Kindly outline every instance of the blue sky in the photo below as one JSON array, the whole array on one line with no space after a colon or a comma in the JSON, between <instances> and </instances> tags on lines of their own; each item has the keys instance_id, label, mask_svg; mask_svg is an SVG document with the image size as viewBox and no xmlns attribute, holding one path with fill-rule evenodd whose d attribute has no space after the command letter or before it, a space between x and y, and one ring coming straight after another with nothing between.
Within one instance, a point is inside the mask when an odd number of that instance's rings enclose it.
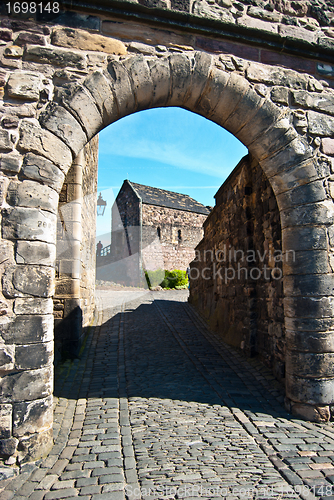
<instances>
[{"instance_id":1,"label":"blue sky","mask_svg":"<svg viewBox=\"0 0 334 500\"><path fill-rule=\"evenodd\" d=\"M203 117L182 109L170 107L171 108L157 108L136 113L121 119L100 132L99 139L98 191L107 202L107 206L104 217L97 217L97 236L110 232L110 208L125 178L138 183L182 193L190 196L205 205L214 205L214 195L223 182L247 151L241 142L221 127ZM101 242L108 245L107 236Z\"/></svg>"}]
</instances>

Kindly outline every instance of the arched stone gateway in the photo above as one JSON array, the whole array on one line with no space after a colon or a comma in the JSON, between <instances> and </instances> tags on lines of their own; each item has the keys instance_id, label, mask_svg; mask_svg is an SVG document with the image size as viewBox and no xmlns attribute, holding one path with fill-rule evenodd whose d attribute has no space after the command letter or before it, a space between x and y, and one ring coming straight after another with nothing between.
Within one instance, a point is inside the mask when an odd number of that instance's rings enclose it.
<instances>
[{"instance_id":1,"label":"arched stone gateway","mask_svg":"<svg viewBox=\"0 0 334 500\"><path fill-rule=\"evenodd\" d=\"M52 380L54 264L58 196L65 177L75 158L76 170L80 169L80 150L104 127L129 114L154 107L178 106L195 112L222 126L238 138L259 162L273 189L281 216L283 250L308 251L313 257L284 266L284 301L286 336L286 395L296 414L309 415L309 408L329 420L331 406L334 402L334 382L333 361L334 351L332 258L334 209L330 184L331 179L330 142L334 131L333 110L334 92L312 75L219 54L214 54L169 42L170 33L161 31L159 44L133 44L81 30L36 25L34 42L14 46L10 37L3 56L12 61L11 69L5 66L0 76L5 91L2 126L0 131L2 184L2 286L0 414L3 424L0 455L12 455L18 451L22 459L34 459L46 453L52 444Z\"/></svg>"}]
</instances>

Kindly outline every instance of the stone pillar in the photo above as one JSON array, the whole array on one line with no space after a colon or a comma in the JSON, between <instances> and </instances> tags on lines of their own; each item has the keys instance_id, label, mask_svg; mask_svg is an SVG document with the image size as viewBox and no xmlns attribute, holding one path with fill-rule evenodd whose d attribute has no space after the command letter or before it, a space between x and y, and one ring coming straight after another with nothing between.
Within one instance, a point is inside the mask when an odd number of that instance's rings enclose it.
<instances>
[{"instance_id":1,"label":"stone pillar","mask_svg":"<svg viewBox=\"0 0 334 500\"><path fill-rule=\"evenodd\" d=\"M80 290L81 264L80 257L81 257L82 223L82 170L84 158L82 149L77 156L69 170L64 183L59 206L59 224L61 228L57 235L57 258L58 276L56 282L55 306L61 313L56 312L55 327L55 342L62 355L73 357L78 356L82 341L82 312Z\"/></svg>"},{"instance_id":2,"label":"stone pillar","mask_svg":"<svg viewBox=\"0 0 334 500\"><path fill-rule=\"evenodd\" d=\"M327 247L327 229L325 225L284 228L283 233L283 247L285 252L293 249L295 253L295 262L284 261L284 281L285 301L284 305L286 333L286 403L287 409L297 416L313 421L328 421L333 415L334 389L334 343L333 314L334 298L332 292L334 285L334 275L329 272L329 267Z\"/></svg>"},{"instance_id":3,"label":"stone pillar","mask_svg":"<svg viewBox=\"0 0 334 500\"><path fill-rule=\"evenodd\" d=\"M2 236L1 245L6 254L5 266L2 270L2 297L8 308L6 313L1 317L0 338L0 456L17 458L22 461L33 460L47 454L52 446L52 429L53 419L52 402L53 380L53 333L52 296L54 292L54 274L56 213L58 202L58 194L53 189L31 180L18 181L13 179L8 186L6 201L7 207L2 209Z\"/></svg>"}]
</instances>

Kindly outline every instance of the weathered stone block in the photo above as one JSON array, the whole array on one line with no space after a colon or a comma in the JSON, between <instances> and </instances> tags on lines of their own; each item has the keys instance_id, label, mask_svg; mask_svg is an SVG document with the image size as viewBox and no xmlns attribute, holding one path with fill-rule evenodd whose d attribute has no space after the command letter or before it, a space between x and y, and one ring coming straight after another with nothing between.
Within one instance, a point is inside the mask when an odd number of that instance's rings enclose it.
<instances>
[{"instance_id":1,"label":"weathered stone block","mask_svg":"<svg viewBox=\"0 0 334 500\"><path fill-rule=\"evenodd\" d=\"M266 100L262 106L257 111L254 117L252 118L251 123L247 123L244 127L235 133L236 137L247 146L252 154L257 158L257 150L260 148L259 143L265 141L271 140L271 146L273 146L272 138L274 127L275 122L281 121L281 110L274 104L270 100ZM282 125L279 125L279 132L282 136ZM269 132L268 139L266 138L268 129L270 129ZM285 133L287 129L284 124L283 128Z\"/></svg>"},{"instance_id":2,"label":"weathered stone block","mask_svg":"<svg viewBox=\"0 0 334 500\"><path fill-rule=\"evenodd\" d=\"M323 185L322 181L315 181L295 188L278 195L277 198L277 202L280 209L284 209L298 205L321 201L325 200L327 196Z\"/></svg>"},{"instance_id":3,"label":"weathered stone block","mask_svg":"<svg viewBox=\"0 0 334 500\"><path fill-rule=\"evenodd\" d=\"M54 291L54 268L49 268L45 266L21 265L15 267L12 276L12 284L14 291L14 293L17 292L14 296L25 294L42 297L48 297L53 295ZM6 276L7 270L4 276ZM6 291L4 287L4 293ZM9 279L9 272L8 277Z\"/></svg>"},{"instance_id":4,"label":"weathered stone block","mask_svg":"<svg viewBox=\"0 0 334 500\"><path fill-rule=\"evenodd\" d=\"M289 374L286 378L286 396L295 402L303 403L306 401L312 405L322 405L331 404L334 399L334 379L318 378L302 378L295 376Z\"/></svg>"},{"instance_id":5,"label":"weathered stone block","mask_svg":"<svg viewBox=\"0 0 334 500\"><path fill-rule=\"evenodd\" d=\"M278 87L274 87L271 91L271 98L273 102L281 104L288 105L289 103L289 89L283 86L276 86Z\"/></svg>"},{"instance_id":6,"label":"weathered stone block","mask_svg":"<svg viewBox=\"0 0 334 500\"><path fill-rule=\"evenodd\" d=\"M331 117L325 114L320 113L313 111L309 111L307 112L309 127L309 133L319 136L332 136L334 133L334 117Z\"/></svg>"},{"instance_id":7,"label":"weathered stone block","mask_svg":"<svg viewBox=\"0 0 334 500\"><path fill-rule=\"evenodd\" d=\"M171 106L182 105L186 97L190 90L191 76L191 63L190 59L187 55L183 54L174 54L169 57L170 70L171 78L171 93L167 103Z\"/></svg>"},{"instance_id":8,"label":"weathered stone block","mask_svg":"<svg viewBox=\"0 0 334 500\"><path fill-rule=\"evenodd\" d=\"M53 318L52 314L48 314L44 315L20 315L8 322L0 325L0 335L6 343L25 344L44 342L50 342L53 338Z\"/></svg>"},{"instance_id":9,"label":"weathered stone block","mask_svg":"<svg viewBox=\"0 0 334 500\"><path fill-rule=\"evenodd\" d=\"M20 439L20 455L21 459L20 462L23 463L30 461L34 461L40 458L47 456L51 450L53 445L53 433L52 428L40 433L35 433L29 437Z\"/></svg>"},{"instance_id":10,"label":"weathered stone block","mask_svg":"<svg viewBox=\"0 0 334 500\"><path fill-rule=\"evenodd\" d=\"M15 438L10 437L12 438L4 439L0 439L0 455L3 456L10 456L14 454L16 452L19 441Z\"/></svg>"},{"instance_id":11,"label":"weathered stone block","mask_svg":"<svg viewBox=\"0 0 334 500\"><path fill-rule=\"evenodd\" d=\"M103 121L98 109L93 99L87 90L83 87L76 86L74 89L74 93L68 96L63 95L63 105L71 111L85 130L88 141L103 127ZM75 142L74 146L76 146Z\"/></svg>"},{"instance_id":12,"label":"weathered stone block","mask_svg":"<svg viewBox=\"0 0 334 500\"><path fill-rule=\"evenodd\" d=\"M218 77L213 86L212 82L208 81L209 87L216 87L213 91L213 96L212 95L212 90L208 93L205 89L201 98L200 108L204 106L204 110L205 108L207 113L212 105L214 110L211 118L217 123L224 126L225 122L237 107L242 98L247 92L249 88L249 83L242 77L236 73L230 74L227 81L226 80L227 73L218 72L214 72ZM218 90L218 100L216 106L213 98L212 97L216 97L216 93ZM239 122L239 127L233 132L236 132L240 126ZM240 117L238 113L237 118Z\"/></svg>"},{"instance_id":13,"label":"weathered stone block","mask_svg":"<svg viewBox=\"0 0 334 500\"><path fill-rule=\"evenodd\" d=\"M285 87L289 88L302 89L306 90L308 83L308 76L294 71L293 70L283 69L279 67L274 67L253 62L252 61L246 71L246 76L250 81L266 83L270 85L276 85Z\"/></svg>"},{"instance_id":14,"label":"weathered stone block","mask_svg":"<svg viewBox=\"0 0 334 500\"><path fill-rule=\"evenodd\" d=\"M319 178L319 174L316 162L312 159L313 160L304 162L298 166L295 166L283 172L281 172L271 177L270 175L270 182L273 189L277 197L281 193L316 180Z\"/></svg>"},{"instance_id":15,"label":"weathered stone block","mask_svg":"<svg viewBox=\"0 0 334 500\"><path fill-rule=\"evenodd\" d=\"M334 95L327 93L312 93L304 91L292 91L293 104L306 108L313 109L317 111L321 111L325 113L330 115L334 115Z\"/></svg>"},{"instance_id":16,"label":"weathered stone block","mask_svg":"<svg viewBox=\"0 0 334 500\"><path fill-rule=\"evenodd\" d=\"M310 336L315 332L321 332L325 335L330 335L334 334L334 326L332 320L329 318L306 318L286 317L285 322L287 330L294 332L300 332L301 335L308 335L308 331ZM299 350L304 351L310 350L312 352L317 352L317 349L314 350L310 349L304 349L302 348ZM327 351L332 352L332 349L325 349L319 351L322 352Z\"/></svg>"},{"instance_id":17,"label":"weathered stone block","mask_svg":"<svg viewBox=\"0 0 334 500\"><path fill-rule=\"evenodd\" d=\"M146 59L142 56L136 56L128 59L124 62L124 64L132 78L133 87L138 105L138 110L142 109L146 109L150 107L150 104L153 98L153 83L151 77L150 70Z\"/></svg>"},{"instance_id":18,"label":"weathered stone block","mask_svg":"<svg viewBox=\"0 0 334 500\"><path fill-rule=\"evenodd\" d=\"M296 166L300 164L313 156L313 150L303 138L298 137L293 139L289 145L285 148L278 152L264 159L261 159L261 165L264 170L269 177L283 171L286 171L289 167Z\"/></svg>"},{"instance_id":19,"label":"weathered stone block","mask_svg":"<svg viewBox=\"0 0 334 500\"><path fill-rule=\"evenodd\" d=\"M19 172L21 167L22 161L22 157L16 153L8 153L10 154L6 154L0 155L0 167L1 171L8 172L11 174L15 174Z\"/></svg>"},{"instance_id":20,"label":"weathered stone block","mask_svg":"<svg viewBox=\"0 0 334 500\"><path fill-rule=\"evenodd\" d=\"M328 378L334 376L334 353L314 353L291 351L288 350L286 354L286 373L297 374L301 377L310 378L319 378L324 377Z\"/></svg>"},{"instance_id":21,"label":"weathered stone block","mask_svg":"<svg viewBox=\"0 0 334 500\"><path fill-rule=\"evenodd\" d=\"M290 412L298 418L301 418L308 421L322 423L330 421L330 413L329 406L312 406L312 405L296 403L296 404L292 403L291 405Z\"/></svg>"},{"instance_id":22,"label":"weathered stone block","mask_svg":"<svg viewBox=\"0 0 334 500\"><path fill-rule=\"evenodd\" d=\"M14 368L15 346L13 345L6 345L4 346L0 346L0 370L7 371L13 370Z\"/></svg>"},{"instance_id":23,"label":"weathered stone block","mask_svg":"<svg viewBox=\"0 0 334 500\"><path fill-rule=\"evenodd\" d=\"M55 214L57 213L58 203L58 195L56 191L47 186L44 186L37 182L29 180L25 180L22 182L10 182L7 193L7 202L9 205L33 208L39 208L43 210L49 211Z\"/></svg>"},{"instance_id":24,"label":"weathered stone block","mask_svg":"<svg viewBox=\"0 0 334 500\"><path fill-rule=\"evenodd\" d=\"M317 33L303 28L281 24L279 27L279 33L281 37L296 41L296 40L300 40L308 43L315 44L317 41Z\"/></svg>"},{"instance_id":25,"label":"weathered stone block","mask_svg":"<svg viewBox=\"0 0 334 500\"><path fill-rule=\"evenodd\" d=\"M300 331L290 330L287 327L286 332L286 338L287 348L294 351L308 352L315 353L334 352L334 332L332 331L321 332L317 331ZM290 321L287 326L294 326L292 321L289 319Z\"/></svg>"},{"instance_id":26,"label":"weathered stone block","mask_svg":"<svg viewBox=\"0 0 334 500\"><path fill-rule=\"evenodd\" d=\"M109 124L117 119L118 113L116 102L111 87L109 78L107 79L101 72L97 71L87 77L83 83L84 85L89 91L93 97L96 104L103 119L103 124Z\"/></svg>"},{"instance_id":27,"label":"weathered stone block","mask_svg":"<svg viewBox=\"0 0 334 500\"><path fill-rule=\"evenodd\" d=\"M23 241L18 241L16 246L15 257L17 264L37 264L47 266L53 266L55 262L56 254L56 246L54 245L41 242Z\"/></svg>"},{"instance_id":28,"label":"weathered stone block","mask_svg":"<svg viewBox=\"0 0 334 500\"><path fill-rule=\"evenodd\" d=\"M20 45L31 44L40 45L44 45L46 44L46 40L44 36L36 33L26 32L20 32L16 39L15 40L15 44Z\"/></svg>"},{"instance_id":29,"label":"weathered stone block","mask_svg":"<svg viewBox=\"0 0 334 500\"><path fill-rule=\"evenodd\" d=\"M31 401L44 398L51 395L53 390L53 368L50 364L49 366L35 370L28 370L21 372L8 375L0 380L0 394L3 402L7 403L27 401Z\"/></svg>"},{"instance_id":30,"label":"weathered stone block","mask_svg":"<svg viewBox=\"0 0 334 500\"><path fill-rule=\"evenodd\" d=\"M58 137L71 149L75 157L87 142L87 137L81 126L75 118L64 108L52 102L40 118L40 122L43 127L47 129Z\"/></svg>"},{"instance_id":31,"label":"weathered stone block","mask_svg":"<svg viewBox=\"0 0 334 500\"><path fill-rule=\"evenodd\" d=\"M7 129L14 129L18 127L19 122L19 118L14 116L5 116L1 121L2 126Z\"/></svg>"},{"instance_id":32,"label":"weathered stone block","mask_svg":"<svg viewBox=\"0 0 334 500\"><path fill-rule=\"evenodd\" d=\"M152 106L156 107L164 105L167 101L169 93L170 79L170 68L169 63L167 59L149 59L148 62L149 67L153 84L153 95Z\"/></svg>"},{"instance_id":33,"label":"weathered stone block","mask_svg":"<svg viewBox=\"0 0 334 500\"><path fill-rule=\"evenodd\" d=\"M118 118L128 115L136 109L136 105L133 91L131 82L128 74L123 64L122 64L117 61L111 61L108 66L108 73L110 76L111 81L118 108Z\"/></svg>"},{"instance_id":34,"label":"weathered stone block","mask_svg":"<svg viewBox=\"0 0 334 500\"><path fill-rule=\"evenodd\" d=\"M21 345L17 345L15 351L15 368L18 370L36 370L52 363L53 359L53 342L44 343Z\"/></svg>"},{"instance_id":35,"label":"weathered stone block","mask_svg":"<svg viewBox=\"0 0 334 500\"><path fill-rule=\"evenodd\" d=\"M51 213L34 208L24 208L18 207L16 208L3 210L3 237L7 239L39 240L55 244L56 242L56 215Z\"/></svg>"},{"instance_id":36,"label":"weathered stone block","mask_svg":"<svg viewBox=\"0 0 334 500\"><path fill-rule=\"evenodd\" d=\"M296 252L303 250L327 250L327 246L326 227L322 226L299 226L295 227L289 227L282 230L282 248L283 252L287 252L290 250L294 250Z\"/></svg>"},{"instance_id":37,"label":"weathered stone block","mask_svg":"<svg viewBox=\"0 0 334 500\"><path fill-rule=\"evenodd\" d=\"M41 75L35 73L24 71L18 71L12 73L9 77L7 84L7 89L9 97L18 98L26 100L36 101L39 100L40 91L41 83Z\"/></svg>"},{"instance_id":38,"label":"weathered stone block","mask_svg":"<svg viewBox=\"0 0 334 500\"><path fill-rule=\"evenodd\" d=\"M212 70L212 65L213 59L211 55L204 52L196 51L192 60L191 61L192 70L191 83L190 87L191 91L186 97L184 104L188 109L193 109L198 101L208 82L207 82Z\"/></svg>"},{"instance_id":39,"label":"weathered stone block","mask_svg":"<svg viewBox=\"0 0 334 500\"><path fill-rule=\"evenodd\" d=\"M317 220L318 224L332 224L334 221L334 209L333 202L329 200L325 200L324 202L314 203L308 205L296 206L298 207L282 210L281 215L281 220L282 228L301 225L310 224L314 224L314 221Z\"/></svg>"},{"instance_id":40,"label":"weathered stone block","mask_svg":"<svg viewBox=\"0 0 334 500\"><path fill-rule=\"evenodd\" d=\"M321 149L323 153L327 155L334 156L334 139L328 138L323 138L321 142Z\"/></svg>"},{"instance_id":41,"label":"weathered stone block","mask_svg":"<svg viewBox=\"0 0 334 500\"><path fill-rule=\"evenodd\" d=\"M47 158L61 168L66 173L73 160L70 149L63 142L50 132L41 128L34 123L23 120L20 129L20 138L17 146L19 150L35 153Z\"/></svg>"},{"instance_id":42,"label":"weathered stone block","mask_svg":"<svg viewBox=\"0 0 334 500\"><path fill-rule=\"evenodd\" d=\"M292 275L284 277L284 291L286 295L291 297L296 296L301 296L305 297L310 296L334 296L334 274L300 274L298 275ZM305 263L304 266L298 271L307 273L309 270Z\"/></svg>"},{"instance_id":43,"label":"weathered stone block","mask_svg":"<svg viewBox=\"0 0 334 500\"><path fill-rule=\"evenodd\" d=\"M64 296L69 297L80 297L80 281L79 279L69 278L63 278L65 277L57 279L56 285L55 296L64 297Z\"/></svg>"},{"instance_id":44,"label":"weathered stone block","mask_svg":"<svg viewBox=\"0 0 334 500\"><path fill-rule=\"evenodd\" d=\"M146 44L148 43L136 42L131 42L128 46L128 52L132 52L141 54L142 55L156 55L156 47L151 45Z\"/></svg>"},{"instance_id":45,"label":"weathered stone block","mask_svg":"<svg viewBox=\"0 0 334 500\"><path fill-rule=\"evenodd\" d=\"M29 153L25 155L21 173L24 178L35 180L44 184L50 186L58 192L61 190L65 177L64 173L55 165L41 156L38 156L32 153Z\"/></svg>"},{"instance_id":46,"label":"weathered stone block","mask_svg":"<svg viewBox=\"0 0 334 500\"><path fill-rule=\"evenodd\" d=\"M3 151L12 151L13 149L13 144L10 137L10 133L6 130L0 129L0 150Z\"/></svg>"},{"instance_id":47,"label":"weathered stone block","mask_svg":"<svg viewBox=\"0 0 334 500\"><path fill-rule=\"evenodd\" d=\"M80 53L73 52L73 50L67 49L60 49L52 47L34 46L28 45L25 51L25 57L27 61L34 61L34 62L50 64L66 68L69 67L73 67L81 70L86 68L86 60L84 55Z\"/></svg>"},{"instance_id":48,"label":"weathered stone block","mask_svg":"<svg viewBox=\"0 0 334 500\"><path fill-rule=\"evenodd\" d=\"M51 40L53 44L58 46L75 48L75 49L95 51L118 55L126 55L127 51L125 45L119 40L87 32L82 30L67 28L55 28L52 33Z\"/></svg>"},{"instance_id":49,"label":"weathered stone block","mask_svg":"<svg viewBox=\"0 0 334 500\"><path fill-rule=\"evenodd\" d=\"M4 263L9 266L14 263L14 258L13 260L14 252L14 245L12 241L4 240L0 238L0 262Z\"/></svg>"},{"instance_id":50,"label":"weathered stone block","mask_svg":"<svg viewBox=\"0 0 334 500\"><path fill-rule=\"evenodd\" d=\"M232 133L234 133L238 131L248 123L251 123L253 117L256 113L259 108L263 103L264 99L257 94L252 88L249 88L239 101L236 107L227 119L223 124L224 128Z\"/></svg>"},{"instance_id":51,"label":"weathered stone block","mask_svg":"<svg viewBox=\"0 0 334 500\"><path fill-rule=\"evenodd\" d=\"M13 46L6 47L4 50L4 56L7 58L11 58L18 59L22 57L23 55L24 50L23 47L16 45L11 45Z\"/></svg>"},{"instance_id":52,"label":"weathered stone block","mask_svg":"<svg viewBox=\"0 0 334 500\"><path fill-rule=\"evenodd\" d=\"M12 433L12 405L10 404L0 404L0 439L7 439L11 437Z\"/></svg>"},{"instance_id":53,"label":"weathered stone block","mask_svg":"<svg viewBox=\"0 0 334 500\"><path fill-rule=\"evenodd\" d=\"M244 27L250 28L261 31L272 33L277 33L278 31L278 24L271 22L246 16L242 16L242 17L237 18L237 24Z\"/></svg>"},{"instance_id":54,"label":"weathered stone block","mask_svg":"<svg viewBox=\"0 0 334 500\"><path fill-rule=\"evenodd\" d=\"M53 421L52 396L31 402L14 403L13 408L13 436L20 438L26 434L40 433L51 428Z\"/></svg>"},{"instance_id":55,"label":"weathered stone block","mask_svg":"<svg viewBox=\"0 0 334 500\"><path fill-rule=\"evenodd\" d=\"M31 315L29 314L37 315L52 314L53 308L53 303L51 298L33 298L27 297L21 298L19 297L15 299L14 306L14 313L20 315Z\"/></svg>"},{"instance_id":56,"label":"weathered stone block","mask_svg":"<svg viewBox=\"0 0 334 500\"><path fill-rule=\"evenodd\" d=\"M334 297L284 297L284 312L286 317L307 318L313 318L311 319L319 318L319 319L332 317L332 313L334 305Z\"/></svg>"},{"instance_id":57,"label":"weathered stone block","mask_svg":"<svg viewBox=\"0 0 334 500\"><path fill-rule=\"evenodd\" d=\"M327 250L309 250L305 251L294 251L294 254L290 251L283 260L283 275L286 276L290 274L294 274L303 273L307 272L311 274L319 274L323 273L330 272L328 264L328 257Z\"/></svg>"},{"instance_id":58,"label":"weathered stone block","mask_svg":"<svg viewBox=\"0 0 334 500\"><path fill-rule=\"evenodd\" d=\"M282 15L276 11L271 12L265 9L255 6L250 6L247 11L247 14L252 17L264 20L273 22L278 23L282 20Z\"/></svg>"}]
</instances>

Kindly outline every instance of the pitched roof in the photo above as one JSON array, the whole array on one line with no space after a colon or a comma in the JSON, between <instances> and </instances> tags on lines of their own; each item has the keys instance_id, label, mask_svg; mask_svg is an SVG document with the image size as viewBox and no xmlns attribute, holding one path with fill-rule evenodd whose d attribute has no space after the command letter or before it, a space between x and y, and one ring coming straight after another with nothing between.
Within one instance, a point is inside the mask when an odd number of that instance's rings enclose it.
<instances>
[{"instance_id":1,"label":"pitched roof","mask_svg":"<svg viewBox=\"0 0 334 500\"><path fill-rule=\"evenodd\" d=\"M123 183L128 183L141 199L144 204L149 204L164 207L193 212L207 215L210 213L211 207L208 208L187 195L173 192L161 189L134 183L128 180Z\"/></svg>"}]
</instances>

